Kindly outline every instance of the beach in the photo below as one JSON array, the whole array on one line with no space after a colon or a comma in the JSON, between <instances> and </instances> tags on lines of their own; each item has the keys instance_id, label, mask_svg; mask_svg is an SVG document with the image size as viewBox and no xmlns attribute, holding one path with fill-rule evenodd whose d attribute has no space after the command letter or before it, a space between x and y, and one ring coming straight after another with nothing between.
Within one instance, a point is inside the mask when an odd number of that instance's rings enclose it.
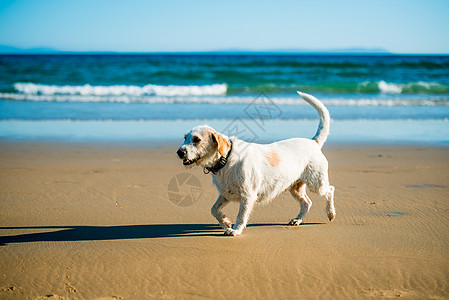
<instances>
[{"instance_id":1,"label":"beach","mask_svg":"<svg viewBox=\"0 0 449 300\"><path fill-rule=\"evenodd\" d=\"M298 299L349 299L370 298L445 299L449 298L449 246L448 197L449 153L446 147L430 145L370 144L345 143L325 146L324 152L330 162L330 181L336 188L336 219L331 223L326 219L324 199L310 193L313 203L305 224L297 227L285 226L298 212L298 205L288 193L284 193L267 205L257 207L251 217L249 225L240 237L225 237L209 211L218 194L212 183L211 175L204 175L201 168L185 169L175 155L177 146L168 144L155 146L115 143L3 141L0 145L0 299ZM191 187L173 185L173 178L185 175L196 178L194 194ZM235 221L238 204L231 204L223 210ZM178 202L180 196L191 195L190 202Z\"/></svg>"},{"instance_id":2,"label":"beach","mask_svg":"<svg viewBox=\"0 0 449 300\"><path fill-rule=\"evenodd\" d=\"M0 55L0 299L375 299L380 298L449 299L449 181L449 55L403 55L205 54L168 53L163 54L98 54ZM186 169L176 155L183 136L193 126L207 124L226 136L235 136L248 142L267 143L295 137L312 138L319 127L319 116L316 110L300 98L296 91L309 93L321 100L331 114L330 133L323 150L329 161L331 184L335 186L336 220L329 222L325 212L325 200L309 192L313 205L303 225L291 227L285 225L298 214L299 205L286 191L267 205L256 207L243 234L237 237L226 237L209 211L218 195L210 174L206 175L201 168ZM223 210L234 222L240 205L232 203Z\"/></svg>"}]
</instances>

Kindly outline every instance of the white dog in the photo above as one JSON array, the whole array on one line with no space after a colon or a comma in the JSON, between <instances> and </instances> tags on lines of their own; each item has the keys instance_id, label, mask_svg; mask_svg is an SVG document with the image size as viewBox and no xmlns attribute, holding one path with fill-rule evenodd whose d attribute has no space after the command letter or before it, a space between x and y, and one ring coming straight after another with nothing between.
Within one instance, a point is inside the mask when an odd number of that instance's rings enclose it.
<instances>
[{"instance_id":1,"label":"white dog","mask_svg":"<svg viewBox=\"0 0 449 300\"><path fill-rule=\"evenodd\" d=\"M304 93L298 92L301 97L318 111L320 118L320 123L314 139L294 138L269 144L248 143L235 137L228 137L205 125L195 127L185 135L185 140L176 153L186 166L197 164L203 167L205 173L213 172L213 181L219 192L219 196L212 208L211 212L225 230L225 235L240 235L246 226L253 207L257 203L266 203L288 189L292 195L300 204L299 214L288 225L300 225L303 221L312 204L306 193L306 188L325 197L327 201L327 216L331 222L335 217L334 198L334 187L329 184L327 160L321 151L329 133L330 117L328 110L319 100L312 96ZM240 207L236 223L232 226L231 221L223 213L221 209L231 201L240 201Z\"/></svg>"}]
</instances>

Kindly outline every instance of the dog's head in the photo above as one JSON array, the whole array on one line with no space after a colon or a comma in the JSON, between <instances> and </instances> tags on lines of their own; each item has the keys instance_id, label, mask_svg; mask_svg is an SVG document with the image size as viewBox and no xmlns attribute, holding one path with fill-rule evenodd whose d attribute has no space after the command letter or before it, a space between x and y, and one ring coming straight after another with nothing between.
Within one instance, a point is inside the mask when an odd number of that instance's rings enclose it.
<instances>
[{"instance_id":1,"label":"dog's head","mask_svg":"<svg viewBox=\"0 0 449 300\"><path fill-rule=\"evenodd\" d=\"M212 167L218 160L222 156L226 156L230 148L230 143L224 135L217 132L212 128L206 125L197 126L190 130L184 137L184 142L177 151L178 157L183 160L183 165L188 166L195 164L207 167Z\"/></svg>"}]
</instances>

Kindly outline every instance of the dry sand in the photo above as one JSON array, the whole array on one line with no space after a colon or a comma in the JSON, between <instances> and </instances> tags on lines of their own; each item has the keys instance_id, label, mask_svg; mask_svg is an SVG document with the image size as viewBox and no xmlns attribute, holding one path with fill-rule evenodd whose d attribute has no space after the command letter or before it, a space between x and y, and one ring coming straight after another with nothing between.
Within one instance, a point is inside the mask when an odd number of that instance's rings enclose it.
<instances>
[{"instance_id":1,"label":"dry sand","mask_svg":"<svg viewBox=\"0 0 449 300\"><path fill-rule=\"evenodd\" d=\"M325 152L330 162L331 181L336 187L337 218L331 224L326 219L324 199L311 194L314 204L304 226L288 227L284 225L298 213L298 206L287 192L268 205L256 208L250 220L250 224L241 237L225 237L210 214L210 208L217 196L209 175L204 175L201 169L185 170L175 156L175 147L152 149L141 147L71 144L26 144L2 143L0 150L0 299L189 299L328 299L386 298L449 299L449 148L399 147L326 147ZM169 182L175 175L186 172L193 174L203 187L192 191L201 194L197 202L187 207L175 205L168 197ZM238 206L234 203L224 210L235 219ZM190 191L184 184L178 194L187 195Z\"/></svg>"}]
</instances>

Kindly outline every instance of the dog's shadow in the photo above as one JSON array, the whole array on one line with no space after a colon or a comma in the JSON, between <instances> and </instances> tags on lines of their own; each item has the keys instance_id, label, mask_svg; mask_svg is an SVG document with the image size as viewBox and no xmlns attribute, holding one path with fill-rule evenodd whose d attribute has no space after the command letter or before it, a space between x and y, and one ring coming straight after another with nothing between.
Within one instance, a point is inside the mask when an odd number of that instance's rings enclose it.
<instances>
[{"instance_id":1,"label":"dog's shadow","mask_svg":"<svg viewBox=\"0 0 449 300\"><path fill-rule=\"evenodd\" d=\"M111 226L41 226L19 227L0 227L0 230L47 230L47 232L30 233L6 236L0 236L0 246L4 246L9 243L49 242L72 241L98 241L111 240L134 239L143 239L181 237L223 236L223 230L219 225L211 224L154 224L150 225L133 225ZM269 226L285 226L285 224L249 224L248 227ZM307 223L301 226L308 225L316 225L322 223Z\"/></svg>"}]
</instances>

